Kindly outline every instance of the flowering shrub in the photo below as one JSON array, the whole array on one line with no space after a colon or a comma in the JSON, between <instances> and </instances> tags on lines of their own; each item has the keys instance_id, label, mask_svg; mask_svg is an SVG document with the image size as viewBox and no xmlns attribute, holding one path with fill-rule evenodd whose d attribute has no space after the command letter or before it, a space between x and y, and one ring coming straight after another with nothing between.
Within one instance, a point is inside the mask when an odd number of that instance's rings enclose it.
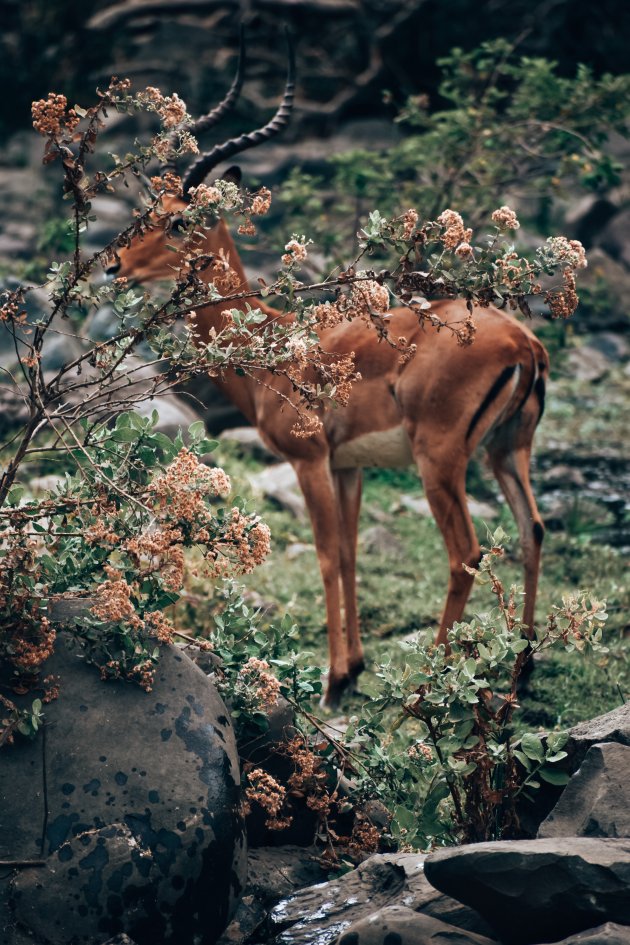
<instances>
[{"instance_id":1,"label":"flowering shrub","mask_svg":"<svg viewBox=\"0 0 630 945\"><path fill-rule=\"evenodd\" d=\"M525 669L534 656L553 647L586 654L606 652L601 640L606 616L605 605L580 592L562 599L530 641L517 615L522 589L516 585L505 590L496 568L504 554L505 535L498 529L474 574L477 582L489 588L496 606L454 626L449 634L450 654L421 637L400 644L406 656L403 669L394 660L378 667L379 697L366 701L347 727L336 730L313 715L312 696L322 692L321 672L310 665L309 654L299 653L297 629L287 620L263 633L257 626L256 616L233 589L209 639L220 660L216 679L230 704L241 744L255 744L269 725L268 708L280 695L294 710L293 737L276 748L287 761L290 774L280 782L260 764L245 764L244 777L248 805L262 807L269 829L281 830L290 825L296 802L304 803L318 818L316 833L331 861L362 857L392 843L407 849L428 848L448 841L474 842L519 836L519 806L543 781L558 785L569 779L558 763L565 757L563 733L526 732L520 723L518 689ZM370 819L368 803L380 802L389 814L377 824ZM349 809L354 817L343 822Z\"/></svg>"},{"instance_id":2,"label":"flowering shrub","mask_svg":"<svg viewBox=\"0 0 630 945\"><path fill-rule=\"evenodd\" d=\"M45 500L25 499L17 506L21 486L9 494L10 507L0 512L4 543L0 564L0 608L3 630L0 640L0 656L13 670L13 686L19 691L32 685L43 690L44 702L51 696L54 680L40 682L36 675L52 651L56 634L46 614L46 604L58 596L70 594L87 598L88 612L77 621L75 632L89 659L99 667L102 678L131 678L150 691L161 644L173 641L174 626L163 610L178 601L185 582L185 549L193 547L201 552L199 568L212 580L248 572L265 558L270 549L269 529L254 514L247 514L240 500L229 506L230 481L222 469L205 467L198 459L217 445L205 439L201 422L190 429L188 447L179 436L174 442L153 429L158 415L145 420L132 413L123 413L112 428L104 424L92 431L89 444L82 449L82 466L75 476L68 475L55 493ZM11 739L13 730L25 721L5 700L4 738Z\"/></svg>"}]
</instances>

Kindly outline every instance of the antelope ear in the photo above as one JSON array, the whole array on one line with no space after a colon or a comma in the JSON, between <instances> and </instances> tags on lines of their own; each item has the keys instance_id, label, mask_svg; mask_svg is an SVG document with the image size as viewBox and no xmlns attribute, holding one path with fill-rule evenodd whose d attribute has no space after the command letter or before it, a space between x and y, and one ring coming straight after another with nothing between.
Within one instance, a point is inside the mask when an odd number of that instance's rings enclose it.
<instances>
[{"instance_id":1,"label":"antelope ear","mask_svg":"<svg viewBox=\"0 0 630 945\"><path fill-rule=\"evenodd\" d=\"M232 165L226 172L221 175L221 179L222 179L235 184L239 186L241 182L242 176L240 167L236 165Z\"/></svg>"}]
</instances>

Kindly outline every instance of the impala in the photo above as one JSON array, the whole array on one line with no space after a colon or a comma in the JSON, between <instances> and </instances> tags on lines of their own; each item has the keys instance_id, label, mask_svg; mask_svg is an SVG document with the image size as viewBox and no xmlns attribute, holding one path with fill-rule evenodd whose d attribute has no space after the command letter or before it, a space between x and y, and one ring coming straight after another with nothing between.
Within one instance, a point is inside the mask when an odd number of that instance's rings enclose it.
<instances>
[{"instance_id":1,"label":"impala","mask_svg":"<svg viewBox=\"0 0 630 945\"><path fill-rule=\"evenodd\" d=\"M535 336L506 313L492 307L473 310L477 329L474 343L463 349L449 332L419 325L417 315L408 308L392 309L387 324L392 339L403 337L418 347L414 357L403 365L395 348L379 340L377 333L358 319L321 332L321 348L339 354L353 352L361 379L353 385L347 406L322 411L323 428L308 438L298 438L291 432L295 417L282 405L297 398L288 379L263 372L255 379L227 370L215 383L258 430L263 441L278 455L292 464L308 507L325 594L330 666L325 702L332 706L364 667L356 594L356 558L362 467L416 465L448 554L450 577L436 642L445 644L447 629L462 617L473 579L466 567L478 564L480 547L467 505L464 479L470 458L480 443L486 448L493 471L517 521L525 572L524 622L532 633L543 529L530 482L529 469L533 434L542 413L548 365L547 352ZM165 196L162 203L170 214L185 210L191 187L198 186L220 162L273 136L287 124L294 94L293 67L291 63L284 98L274 118L263 128L218 145L195 161L183 180L183 199ZM174 259L162 219L156 219L152 227L120 251L118 264L109 270L140 282L172 277ZM228 256L243 291L247 289L247 280L234 243L223 219L207 232L201 251L211 257ZM197 309L196 326L202 341L225 324L221 302ZM227 98L191 130L210 128L235 100L242 78L241 65ZM432 302L432 311L448 324L461 321L467 313L464 301ZM270 319L279 313L261 301L252 302ZM212 269L205 270L204 280L212 281ZM241 177L237 168L230 169L231 178Z\"/></svg>"}]
</instances>

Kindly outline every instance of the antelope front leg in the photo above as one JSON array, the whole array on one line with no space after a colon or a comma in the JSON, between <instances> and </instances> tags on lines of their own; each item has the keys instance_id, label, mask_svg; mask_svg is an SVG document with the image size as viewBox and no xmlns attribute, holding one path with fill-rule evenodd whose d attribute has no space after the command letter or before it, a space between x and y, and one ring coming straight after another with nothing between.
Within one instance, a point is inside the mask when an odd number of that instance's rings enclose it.
<instances>
[{"instance_id":1,"label":"antelope front leg","mask_svg":"<svg viewBox=\"0 0 630 945\"><path fill-rule=\"evenodd\" d=\"M304 496L311 520L316 548L325 594L330 666L327 689L323 699L324 704L331 707L338 705L341 694L350 682L347 645L342 628L340 590L340 542L338 505L328 458L313 462L304 460L293 463Z\"/></svg>"},{"instance_id":2,"label":"antelope front leg","mask_svg":"<svg viewBox=\"0 0 630 945\"><path fill-rule=\"evenodd\" d=\"M359 517L362 487L362 478L361 469L339 469L333 473L338 502L340 529L340 549L341 583L343 592L346 635L348 649L349 671L351 680L355 680L364 669L364 658L359 625L356 586L356 564Z\"/></svg>"}]
</instances>

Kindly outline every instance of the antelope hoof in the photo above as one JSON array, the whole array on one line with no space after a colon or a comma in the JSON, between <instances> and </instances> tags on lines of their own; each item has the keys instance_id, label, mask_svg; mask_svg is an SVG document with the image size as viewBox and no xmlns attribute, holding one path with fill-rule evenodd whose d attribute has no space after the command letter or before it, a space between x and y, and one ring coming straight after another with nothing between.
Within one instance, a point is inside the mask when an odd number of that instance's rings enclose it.
<instances>
[{"instance_id":1,"label":"antelope hoof","mask_svg":"<svg viewBox=\"0 0 630 945\"><path fill-rule=\"evenodd\" d=\"M342 695L351 685L352 680L349 674L339 677L334 677L329 674L325 692L320 701L320 705L325 708L335 710L339 708Z\"/></svg>"},{"instance_id":2,"label":"antelope hoof","mask_svg":"<svg viewBox=\"0 0 630 945\"><path fill-rule=\"evenodd\" d=\"M349 674L350 680L353 685L357 682L359 676L365 669L365 663L362 657L358 662L350 666L349 670Z\"/></svg>"},{"instance_id":3,"label":"antelope hoof","mask_svg":"<svg viewBox=\"0 0 630 945\"><path fill-rule=\"evenodd\" d=\"M524 661L518 678L516 690L518 695L522 697L528 694L532 674L535 670L535 662L533 657L531 654L531 647L524 652L528 654L528 658Z\"/></svg>"}]
</instances>

